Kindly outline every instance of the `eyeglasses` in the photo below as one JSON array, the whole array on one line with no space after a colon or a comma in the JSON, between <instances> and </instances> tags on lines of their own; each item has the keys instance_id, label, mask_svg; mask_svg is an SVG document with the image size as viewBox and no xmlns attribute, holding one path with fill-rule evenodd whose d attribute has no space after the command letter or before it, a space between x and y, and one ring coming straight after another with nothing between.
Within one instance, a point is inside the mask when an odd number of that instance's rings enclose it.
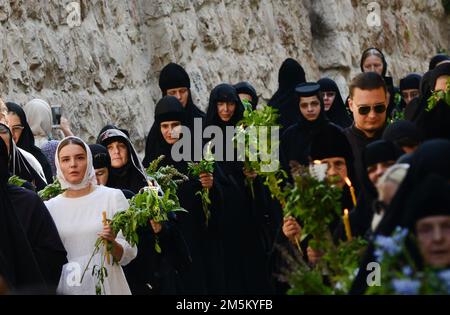
<instances>
[{"instance_id":1,"label":"eyeglasses","mask_svg":"<svg viewBox=\"0 0 450 315\"><path fill-rule=\"evenodd\" d=\"M373 109L375 113L380 114L385 112L386 110L386 105L382 104L372 106L364 105L358 107L358 113L361 115L368 115L372 109Z\"/></svg>"},{"instance_id":2,"label":"eyeglasses","mask_svg":"<svg viewBox=\"0 0 450 315\"><path fill-rule=\"evenodd\" d=\"M322 92L320 93L322 97L323 98L328 97L326 98L331 98L336 96L336 92L330 91L328 92Z\"/></svg>"}]
</instances>

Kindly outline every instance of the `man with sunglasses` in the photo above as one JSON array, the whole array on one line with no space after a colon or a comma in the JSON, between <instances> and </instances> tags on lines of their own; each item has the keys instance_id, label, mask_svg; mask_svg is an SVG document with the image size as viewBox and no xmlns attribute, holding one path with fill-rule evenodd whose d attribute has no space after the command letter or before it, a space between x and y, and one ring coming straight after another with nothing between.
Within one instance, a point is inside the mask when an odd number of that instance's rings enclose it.
<instances>
[{"instance_id":1,"label":"man with sunglasses","mask_svg":"<svg viewBox=\"0 0 450 315\"><path fill-rule=\"evenodd\" d=\"M358 74L351 82L349 88L350 92L349 101L349 107L353 115L354 121L353 125L347 128L344 132L352 148L354 159L354 165L358 182L354 184L359 188L363 180L363 175L366 170L364 167L362 153L365 147L372 142L380 139L384 130L386 122L386 113L388 102L387 88L383 79L379 74L372 72Z\"/></svg>"}]
</instances>

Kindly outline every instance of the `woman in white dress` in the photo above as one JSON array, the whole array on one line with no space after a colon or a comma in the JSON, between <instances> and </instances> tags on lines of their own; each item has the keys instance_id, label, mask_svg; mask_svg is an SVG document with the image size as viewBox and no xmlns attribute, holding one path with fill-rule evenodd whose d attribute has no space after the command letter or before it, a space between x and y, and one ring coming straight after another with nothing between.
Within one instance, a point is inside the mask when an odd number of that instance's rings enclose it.
<instances>
[{"instance_id":1,"label":"woman in white dress","mask_svg":"<svg viewBox=\"0 0 450 315\"><path fill-rule=\"evenodd\" d=\"M103 247L91 261L81 282L81 276L86 267L94 249L97 238L100 237L112 243L111 264L104 263L107 270L107 276L104 280L101 293L114 295L131 294L121 266L126 265L137 256L137 247L131 247L120 232L116 237L109 226L103 226L102 219L102 212L106 211L108 220L117 212L128 208L128 202L121 191L103 186L96 185L96 179L89 147L80 139L76 137L68 137L60 142L56 151L55 160L57 171L57 178L65 192L47 202L46 205L54 220L60 236L67 252L68 264L64 266L57 292L63 294L96 294L96 289L99 285L98 279L92 275L92 267L101 265Z\"/></svg>"}]
</instances>

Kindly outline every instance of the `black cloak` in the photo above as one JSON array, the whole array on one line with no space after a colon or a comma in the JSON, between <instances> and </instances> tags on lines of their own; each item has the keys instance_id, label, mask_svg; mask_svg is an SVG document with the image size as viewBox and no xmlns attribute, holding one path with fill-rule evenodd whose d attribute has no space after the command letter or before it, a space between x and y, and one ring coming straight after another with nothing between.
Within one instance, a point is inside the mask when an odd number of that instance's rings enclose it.
<instances>
[{"instance_id":1,"label":"black cloak","mask_svg":"<svg viewBox=\"0 0 450 315\"><path fill-rule=\"evenodd\" d=\"M268 105L278 110L280 115L279 122L281 126L280 135L288 128L296 123L300 114L300 111L298 105L298 98L295 91L295 87L299 84L306 82L304 69L302 67L296 60L289 58L284 61L279 70L278 79L279 86L278 89L269 101Z\"/></svg>"},{"instance_id":2,"label":"black cloak","mask_svg":"<svg viewBox=\"0 0 450 315\"><path fill-rule=\"evenodd\" d=\"M10 290L18 292L38 293L47 292L45 280L38 263L23 226L19 219L10 197L7 184L9 176L8 166L9 160L7 148L3 140L0 139L0 242L0 274Z\"/></svg>"},{"instance_id":3,"label":"black cloak","mask_svg":"<svg viewBox=\"0 0 450 315\"><path fill-rule=\"evenodd\" d=\"M185 126L190 129L193 145L195 144L194 139L194 122L195 118L201 118L203 124L205 118L205 114L193 102L190 88L191 86L190 78L184 68L177 64L173 63L168 63L161 71L159 79L159 85L163 96L167 96L167 89L185 87L189 89L189 93L187 105L184 109L185 113ZM149 155L153 147L158 143L159 123L153 123L146 140L145 155L143 162L144 167L147 167L151 161ZM200 142L198 146L203 145Z\"/></svg>"},{"instance_id":4,"label":"black cloak","mask_svg":"<svg viewBox=\"0 0 450 315\"><path fill-rule=\"evenodd\" d=\"M236 160L237 153L233 151L234 161L216 161L217 172L222 174L214 174L223 189L223 202L222 229L223 233L222 238L224 253L225 285L227 294L269 294L273 292L271 281L271 268L269 260L272 248L267 242L265 230L267 217L270 217L271 206L261 182L258 177L254 180L253 185L256 198L252 198L250 190L247 186L243 169L243 162ZM206 125L210 126L214 125L220 128L225 136L227 126L232 127L241 119L244 109L235 88L227 84L222 84L215 87L211 92L207 114ZM217 105L219 101L236 103L236 108L234 114L228 122L222 121L218 114ZM224 137L222 143L216 143L224 148L224 158L226 155L227 141L233 141Z\"/></svg>"}]
</instances>

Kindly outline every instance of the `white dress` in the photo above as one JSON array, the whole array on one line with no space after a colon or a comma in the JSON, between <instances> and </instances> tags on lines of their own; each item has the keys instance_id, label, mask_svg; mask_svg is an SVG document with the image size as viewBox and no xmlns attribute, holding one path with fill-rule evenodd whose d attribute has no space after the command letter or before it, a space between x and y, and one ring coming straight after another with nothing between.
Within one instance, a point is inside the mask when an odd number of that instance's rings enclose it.
<instances>
[{"instance_id":1,"label":"white dress","mask_svg":"<svg viewBox=\"0 0 450 315\"><path fill-rule=\"evenodd\" d=\"M64 265L58 288L58 294L76 294L91 295L96 294L97 277L92 276L93 265L100 265L103 246L98 254L92 260L80 284L81 276L94 249L95 243L98 237L97 233L102 232L102 211L106 211L107 219L111 219L116 212L128 209L128 203L123 193L119 190L101 186L94 186L95 188L90 194L77 198L68 198L60 195L50 200L45 203L52 216L67 253L68 264ZM104 294L121 295L127 295L131 294L130 290L123 271L121 267L127 264L137 256L137 247L131 247L120 232L115 240L123 247L123 255L119 264L109 265L105 262L108 274L104 282Z\"/></svg>"}]
</instances>

